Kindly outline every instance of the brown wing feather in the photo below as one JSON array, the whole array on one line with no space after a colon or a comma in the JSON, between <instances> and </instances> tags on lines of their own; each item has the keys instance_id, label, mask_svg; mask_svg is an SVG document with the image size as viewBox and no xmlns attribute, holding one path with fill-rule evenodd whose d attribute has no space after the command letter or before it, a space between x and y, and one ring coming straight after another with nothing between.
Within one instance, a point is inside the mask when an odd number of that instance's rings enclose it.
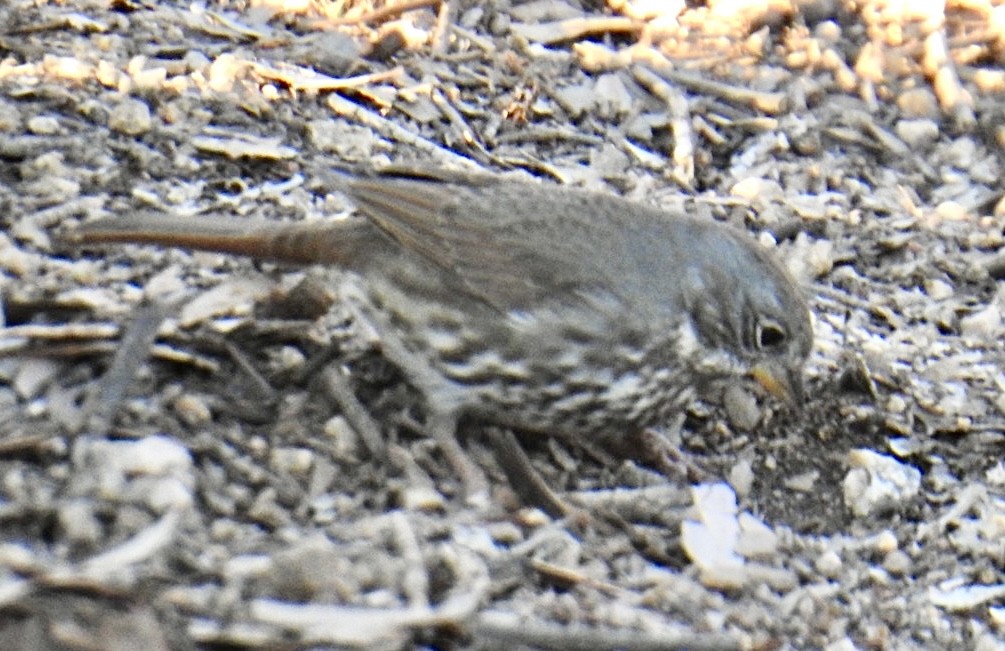
<instances>
[{"instance_id":1,"label":"brown wing feather","mask_svg":"<svg viewBox=\"0 0 1005 651\"><path fill-rule=\"evenodd\" d=\"M607 252L596 249L598 242L617 249L617 237L599 236L591 228L591 223L580 214L558 214L570 197L579 197L585 203L594 199L592 195L564 192L559 189L478 178L474 184L395 175L354 179L347 185L350 194L371 221L405 248L454 275L473 295L502 310L513 310L544 300L577 300L586 290L612 286L607 270L618 271L618 265L597 265L592 262Z\"/></svg>"}]
</instances>

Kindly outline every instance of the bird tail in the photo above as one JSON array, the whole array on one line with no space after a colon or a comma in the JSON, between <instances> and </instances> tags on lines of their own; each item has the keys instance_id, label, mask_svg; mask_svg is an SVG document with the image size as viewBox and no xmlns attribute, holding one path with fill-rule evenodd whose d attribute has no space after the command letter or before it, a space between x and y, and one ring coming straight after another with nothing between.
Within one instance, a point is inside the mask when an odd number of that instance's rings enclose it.
<instances>
[{"instance_id":1,"label":"bird tail","mask_svg":"<svg viewBox=\"0 0 1005 651\"><path fill-rule=\"evenodd\" d=\"M325 223L279 223L262 220L206 217L181 217L152 213L143 213L88 222L62 236L63 244L76 247L96 244L117 243L147 244L241 255L263 260L293 264L327 264L352 267L352 260L361 243L367 225L356 220L348 220Z\"/></svg>"}]
</instances>

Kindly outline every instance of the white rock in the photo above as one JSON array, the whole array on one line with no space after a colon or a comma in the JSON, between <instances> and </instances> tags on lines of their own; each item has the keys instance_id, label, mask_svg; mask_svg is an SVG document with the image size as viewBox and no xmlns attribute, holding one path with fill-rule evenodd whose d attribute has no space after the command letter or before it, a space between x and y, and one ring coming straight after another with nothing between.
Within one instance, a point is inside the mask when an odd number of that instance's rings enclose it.
<instances>
[{"instance_id":1,"label":"white rock","mask_svg":"<svg viewBox=\"0 0 1005 651\"><path fill-rule=\"evenodd\" d=\"M924 288L929 297L935 300L942 300L951 297L954 292L954 288L948 283L938 279L928 279L924 281Z\"/></svg>"},{"instance_id":2,"label":"white rock","mask_svg":"<svg viewBox=\"0 0 1005 651\"><path fill-rule=\"evenodd\" d=\"M742 567L744 562L742 557L737 554L736 549L740 532L735 495L727 484L693 486L692 492L697 519L683 521L681 529L681 545L686 554L700 569L710 571L718 575L725 570Z\"/></svg>"},{"instance_id":3,"label":"white rock","mask_svg":"<svg viewBox=\"0 0 1005 651\"><path fill-rule=\"evenodd\" d=\"M934 120L926 119L904 119L898 121L895 126L895 133L899 137L914 150L925 149L931 146L939 138L939 129L938 125Z\"/></svg>"},{"instance_id":4,"label":"white rock","mask_svg":"<svg viewBox=\"0 0 1005 651\"><path fill-rule=\"evenodd\" d=\"M1001 312L997 305L993 304L984 309L965 317L960 320L960 328L962 336L991 341L997 339L1002 330L1002 317Z\"/></svg>"},{"instance_id":5,"label":"white rock","mask_svg":"<svg viewBox=\"0 0 1005 651\"><path fill-rule=\"evenodd\" d=\"M849 454L849 461L853 468L846 476L843 485L845 503L857 517L863 517L890 510L894 510L902 503L915 497L920 489L921 481L921 473L916 468L902 463L890 456L882 455L867 449L856 449Z\"/></svg>"}]
</instances>

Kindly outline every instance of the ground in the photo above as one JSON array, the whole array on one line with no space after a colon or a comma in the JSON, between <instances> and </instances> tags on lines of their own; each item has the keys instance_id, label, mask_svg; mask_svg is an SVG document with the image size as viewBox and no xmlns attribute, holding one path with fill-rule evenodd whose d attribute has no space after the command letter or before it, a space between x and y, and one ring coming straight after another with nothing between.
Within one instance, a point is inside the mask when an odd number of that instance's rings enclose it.
<instances>
[{"instance_id":1,"label":"ground","mask_svg":"<svg viewBox=\"0 0 1005 651\"><path fill-rule=\"evenodd\" d=\"M697 3L498 2L358 3L13 1L0 6L0 282L4 324L0 336L0 646L6 649L372 648L807 649L1005 648L1005 466L1001 461L1005 420L1002 161L1005 150L1005 8L995 0L935 8L889 2ZM80 250L65 243L77 223L133 212L301 220L335 218L352 207L318 175L329 166L390 164L475 168L604 191L745 227L785 262L812 302L816 345L806 368L807 401L799 408L778 404L744 385L699 403L653 434L676 445L691 471L671 476L576 441L523 437L533 467L576 514L558 520L516 497L478 426L465 427L461 444L493 484L490 504L469 505L439 448L423 434L415 394L380 357L327 287L324 272L257 264L229 256L130 246Z\"/></svg>"}]
</instances>

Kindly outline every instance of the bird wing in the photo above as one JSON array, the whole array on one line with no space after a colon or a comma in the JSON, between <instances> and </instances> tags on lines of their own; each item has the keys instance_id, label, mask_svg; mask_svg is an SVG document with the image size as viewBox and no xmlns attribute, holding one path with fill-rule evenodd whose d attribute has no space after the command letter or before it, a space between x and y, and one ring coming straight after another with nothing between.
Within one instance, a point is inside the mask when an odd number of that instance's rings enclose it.
<instances>
[{"instance_id":1,"label":"bird wing","mask_svg":"<svg viewBox=\"0 0 1005 651\"><path fill-rule=\"evenodd\" d=\"M626 262L621 255L612 265L611 258L619 247L616 235L600 214L590 221L588 208L597 211L593 195L558 188L479 177L408 176L396 174L356 178L347 185L350 194L367 217L403 247L453 275L473 295L506 313L546 302L568 301L580 305L585 296L608 293L619 285L613 277ZM610 295L601 302L610 307Z\"/></svg>"}]
</instances>

